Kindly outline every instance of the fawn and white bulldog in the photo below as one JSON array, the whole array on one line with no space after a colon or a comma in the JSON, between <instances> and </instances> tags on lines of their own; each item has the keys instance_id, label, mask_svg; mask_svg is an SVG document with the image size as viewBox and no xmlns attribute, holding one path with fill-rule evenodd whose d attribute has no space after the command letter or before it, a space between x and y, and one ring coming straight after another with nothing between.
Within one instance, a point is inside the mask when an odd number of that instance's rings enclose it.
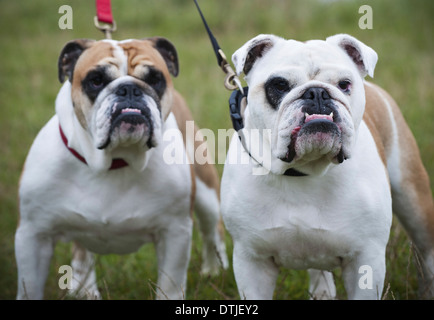
<instances>
[{"instance_id":1,"label":"fawn and white bulldog","mask_svg":"<svg viewBox=\"0 0 434 320\"><path fill-rule=\"evenodd\" d=\"M228 159L241 159L236 163L225 163L221 186L222 212L225 224L234 241L233 265L240 296L249 299L272 299L279 267L310 270L310 291L313 298L335 298L335 288L330 270L341 266L344 283L349 299L381 299L386 270L385 257L393 211L406 229L419 251L422 269L421 294L430 297L434 295L433 274L434 209L428 175L422 163L416 143L396 104L386 92L377 86L364 81L366 75L373 76L377 58L374 50L351 36L340 34L325 39L303 42L288 40L272 35L260 35L252 39L235 52L232 58L238 74L244 73L249 88L244 116L244 127L240 135L234 134L228 153ZM256 161L264 158L264 154L270 154L270 161ZM258 168L267 169L259 174Z\"/></svg>"},{"instance_id":2,"label":"fawn and white bulldog","mask_svg":"<svg viewBox=\"0 0 434 320\"><path fill-rule=\"evenodd\" d=\"M56 99L56 113L38 134L27 157L20 183L20 220L16 235L16 256L18 268L18 299L43 299L44 287L54 246L57 240L76 242L72 262L73 276L73 292L93 298L99 298L92 253L128 253L136 251L146 242L154 241L158 258L157 298L184 299L192 233L192 212L195 207L203 237L203 272L214 273L228 265L220 225L218 176L214 166L207 164L169 164L164 158L165 149L177 142L186 154L186 121L191 120L191 115L182 97L174 88L171 76L178 75L178 62L176 48L167 39L156 37L139 40L111 41L78 40L69 42L61 52L58 63L60 81L64 83ZM175 142L163 138L168 129L181 132Z\"/></svg>"}]
</instances>

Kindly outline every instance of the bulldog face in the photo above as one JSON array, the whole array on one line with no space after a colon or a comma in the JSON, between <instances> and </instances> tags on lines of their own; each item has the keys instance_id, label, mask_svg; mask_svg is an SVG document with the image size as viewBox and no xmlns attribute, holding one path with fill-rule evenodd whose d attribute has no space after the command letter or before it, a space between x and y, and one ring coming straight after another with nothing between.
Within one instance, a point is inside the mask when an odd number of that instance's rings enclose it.
<instances>
[{"instance_id":1,"label":"bulldog face","mask_svg":"<svg viewBox=\"0 0 434 320\"><path fill-rule=\"evenodd\" d=\"M376 52L349 35L337 35L329 38L325 41L315 40L303 43L293 40L287 40L271 35L260 35L248 42L234 53L232 58L238 73L244 72L249 87L248 104L246 111L245 122L245 129L271 129L271 141L268 142L274 163L278 162L271 171L282 171L288 168L300 168L302 172L311 174L324 172L331 163L341 163L346 159L350 158L357 131L363 115L365 102L363 79L367 74L372 76L377 59Z\"/></svg>"},{"instance_id":2,"label":"bulldog face","mask_svg":"<svg viewBox=\"0 0 434 320\"><path fill-rule=\"evenodd\" d=\"M151 38L142 40L128 40L119 42L110 40L95 41L91 40L76 40L68 43L61 52L59 59L59 79L62 83L67 75L71 84L71 97L75 115L81 125L89 134L96 149L111 151L116 149L132 147L136 148L149 149L158 145L162 135L162 123L169 113L172 102L172 91L173 87L170 74L174 76L178 75L178 63L176 50L168 40L161 38Z\"/></svg>"}]
</instances>

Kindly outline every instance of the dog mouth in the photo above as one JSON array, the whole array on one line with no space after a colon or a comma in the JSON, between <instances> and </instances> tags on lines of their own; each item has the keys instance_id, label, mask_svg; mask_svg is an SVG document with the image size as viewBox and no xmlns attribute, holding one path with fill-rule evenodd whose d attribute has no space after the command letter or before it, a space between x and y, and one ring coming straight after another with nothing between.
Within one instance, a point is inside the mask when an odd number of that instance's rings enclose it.
<instances>
[{"instance_id":1,"label":"dog mouth","mask_svg":"<svg viewBox=\"0 0 434 320\"><path fill-rule=\"evenodd\" d=\"M153 140L153 124L150 109L144 105L132 106L125 103L116 103L111 107L110 122L110 127L107 138L104 143L99 146L98 149L105 149L111 144L129 145L142 141L150 148L154 147Z\"/></svg>"},{"instance_id":2,"label":"dog mouth","mask_svg":"<svg viewBox=\"0 0 434 320\"><path fill-rule=\"evenodd\" d=\"M342 149L342 132L339 123L340 119L339 114L329 109L326 113L311 113L305 112L299 123L292 129L289 143L285 156L279 159L285 162L289 163L306 156L310 153L309 158L319 157L332 154L332 159L341 164L345 159Z\"/></svg>"},{"instance_id":3,"label":"dog mouth","mask_svg":"<svg viewBox=\"0 0 434 320\"><path fill-rule=\"evenodd\" d=\"M132 126L140 124L145 123L147 119L150 115L146 113L145 108L125 107L127 108L117 108L115 112L112 114L112 118L111 131L123 123L131 124L131 128ZM116 108L116 106L113 107Z\"/></svg>"},{"instance_id":4,"label":"dog mouth","mask_svg":"<svg viewBox=\"0 0 434 320\"><path fill-rule=\"evenodd\" d=\"M333 118L334 115L333 110L329 115L325 114L309 114L306 112L305 111L305 116L304 123L307 123L311 121L321 119L319 120L324 120L333 122L334 121Z\"/></svg>"}]
</instances>

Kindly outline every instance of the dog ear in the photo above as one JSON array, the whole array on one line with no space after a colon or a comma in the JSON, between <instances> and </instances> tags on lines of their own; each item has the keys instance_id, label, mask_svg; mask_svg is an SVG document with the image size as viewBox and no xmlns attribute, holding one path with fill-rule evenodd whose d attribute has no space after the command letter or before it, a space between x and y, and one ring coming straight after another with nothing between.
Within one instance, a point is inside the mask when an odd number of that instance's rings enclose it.
<instances>
[{"instance_id":1,"label":"dog ear","mask_svg":"<svg viewBox=\"0 0 434 320\"><path fill-rule=\"evenodd\" d=\"M272 48L277 40L281 38L274 35L262 34L250 40L246 43L240 48L232 55L232 60L235 66L237 75L240 75L242 71L246 76L250 71L258 58L261 58L266 52Z\"/></svg>"},{"instance_id":2,"label":"dog ear","mask_svg":"<svg viewBox=\"0 0 434 320\"><path fill-rule=\"evenodd\" d=\"M344 50L349 57L353 60L359 70L360 74L364 77L368 75L373 78L374 75L374 71L376 64L378 60L378 56L376 52L371 48L355 38L349 35L345 34L337 34L326 39L326 42L337 46Z\"/></svg>"},{"instance_id":3,"label":"dog ear","mask_svg":"<svg viewBox=\"0 0 434 320\"><path fill-rule=\"evenodd\" d=\"M82 52L92 45L96 40L82 39L78 39L69 42L65 45L60 54L58 61L58 77L60 82L63 83L65 80L66 75L71 83L72 81L74 68L77 61Z\"/></svg>"},{"instance_id":4,"label":"dog ear","mask_svg":"<svg viewBox=\"0 0 434 320\"><path fill-rule=\"evenodd\" d=\"M170 73L175 77L179 74L179 68L178 57L176 49L174 45L170 41L165 38L161 37L153 37L144 39L152 42L154 47L161 55L165 61L167 66Z\"/></svg>"}]
</instances>

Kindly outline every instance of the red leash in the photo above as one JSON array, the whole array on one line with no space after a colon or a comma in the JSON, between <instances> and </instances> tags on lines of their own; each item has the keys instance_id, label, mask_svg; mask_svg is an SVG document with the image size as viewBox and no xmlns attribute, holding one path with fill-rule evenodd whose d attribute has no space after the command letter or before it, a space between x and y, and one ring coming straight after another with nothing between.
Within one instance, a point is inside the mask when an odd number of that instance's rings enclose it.
<instances>
[{"instance_id":1,"label":"red leash","mask_svg":"<svg viewBox=\"0 0 434 320\"><path fill-rule=\"evenodd\" d=\"M96 4L97 16L99 22L107 23L109 24L113 24L113 18L111 8L111 1L109 0L96 0Z\"/></svg>"},{"instance_id":2,"label":"red leash","mask_svg":"<svg viewBox=\"0 0 434 320\"><path fill-rule=\"evenodd\" d=\"M95 26L104 33L106 38L111 40L111 33L116 31L116 24L113 18L111 7L111 0L96 0L96 8L97 14L94 19Z\"/></svg>"}]
</instances>

